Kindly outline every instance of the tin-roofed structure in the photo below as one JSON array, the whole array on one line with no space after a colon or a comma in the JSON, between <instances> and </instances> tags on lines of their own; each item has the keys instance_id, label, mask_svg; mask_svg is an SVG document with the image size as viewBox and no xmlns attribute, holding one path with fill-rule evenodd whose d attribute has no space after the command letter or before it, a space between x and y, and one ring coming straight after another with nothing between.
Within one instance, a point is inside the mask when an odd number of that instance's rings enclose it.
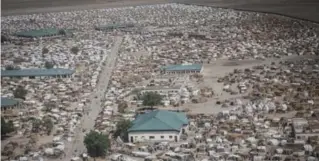
<instances>
[{"instance_id":1,"label":"tin-roofed structure","mask_svg":"<svg viewBox=\"0 0 319 161\"><path fill-rule=\"evenodd\" d=\"M18 101L14 99L3 97L1 97L1 108L6 107L14 106L18 104Z\"/></svg>"},{"instance_id":2,"label":"tin-roofed structure","mask_svg":"<svg viewBox=\"0 0 319 161\"><path fill-rule=\"evenodd\" d=\"M61 68L54 68L50 69L29 69L11 70L2 70L1 73L1 77L28 77L32 79L32 78L39 77L49 77L62 78L71 77L72 73L73 75L75 71L73 70Z\"/></svg>"},{"instance_id":3,"label":"tin-roofed structure","mask_svg":"<svg viewBox=\"0 0 319 161\"><path fill-rule=\"evenodd\" d=\"M19 37L34 38L43 37L54 36L61 35L60 32L60 30L56 28L47 28L43 29L33 30L26 31L22 31L15 34L15 35Z\"/></svg>"},{"instance_id":4,"label":"tin-roofed structure","mask_svg":"<svg viewBox=\"0 0 319 161\"><path fill-rule=\"evenodd\" d=\"M201 64L180 64L178 65L172 65L161 67L161 73L166 74L182 74L197 73L201 73L203 69L203 65Z\"/></svg>"},{"instance_id":5,"label":"tin-roofed structure","mask_svg":"<svg viewBox=\"0 0 319 161\"><path fill-rule=\"evenodd\" d=\"M3 97L1 97L1 111L3 112L9 109L13 109L17 107L18 107L19 103L19 101L14 99Z\"/></svg>"},{"instance_id":6,"label":"tin-roofed structure","mask_svg":"<svg viewBox=\"0 0 319 161\"><path fill-rule=\"evenodd\" d=\"M133 126L129 129L128 128L130 142L143 141L178 141L182 133L188 126L188 120L185 113L175 112L164 110L156 110L151 112L137 116L137 118L132 122Z\"/></svg>"},{"instance_id":7,"label":"tin-roofed structure","mask_svg":"<svg viewBox=\"0 0 319 161\"><path fill-rule=\"evenodd\" d=\"M29 109L27 109L27 106L22 106L20 101L18 99L3 97L1 97L1 116L3 116L5 118L14 118L20 116L22 111L25 115L24 111L29 111Z\"/></svg>"},{"instance_id":8,"label":"tin-roofed structure","mask_svg":"<svg viewBox=\"0 0 319 161\"><path fill-rule=\"evenodd\" d=\"M104 31L116 29L122 29L134 27L134 24L108 24L110 25L106 25L96 26L95 29L100 31Z\"/></svg>"}]
</instances>

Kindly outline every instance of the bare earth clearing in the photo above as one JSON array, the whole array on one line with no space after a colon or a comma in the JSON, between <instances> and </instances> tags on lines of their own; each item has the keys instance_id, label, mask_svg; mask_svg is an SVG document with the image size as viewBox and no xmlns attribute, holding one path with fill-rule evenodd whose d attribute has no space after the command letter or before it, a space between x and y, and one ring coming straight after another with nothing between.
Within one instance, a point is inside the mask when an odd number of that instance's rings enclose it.
<instances>
[{"instance_id":1,"label":"bare earth clearing","mask_svg":"<svg viewBox=\"0 0 319 161\"><path fill-rule=\"evenodd\" d=\"M219 60L215 62L211 62L210 64L205 64L203 74L204 78L204 82L199 84L202 87L212 87L215 93L215 96L213 96L213 99L209 99L207 102L196 104L190 103L192 104L186 104L181 107L186 108L184 109L189 109L191 113L217 114L218 113L225 110L230 110L230 108L224 108L220 105L216 105L216 101L222 101L230 99L240 98L246 94L229 95L231 94L223 92L223 87L224 87L223 83L218 83L217 81L219 77L222 77L229 73L234 71L234 69L240 69L251 68L257 65L264 65L262 64L268 65L274 62L278 63L278 62L287 60L291 61L310 58L314 58L309 56L287 56L287 57L279 59L254 60L228 61L230 60Z\"/></svg>"}]
</instances>

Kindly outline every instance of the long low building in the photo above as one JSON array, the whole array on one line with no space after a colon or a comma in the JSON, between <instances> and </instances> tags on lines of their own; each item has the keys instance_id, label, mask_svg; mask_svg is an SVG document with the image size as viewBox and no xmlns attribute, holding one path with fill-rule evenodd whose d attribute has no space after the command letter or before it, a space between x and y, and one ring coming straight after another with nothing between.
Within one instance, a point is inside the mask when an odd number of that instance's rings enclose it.
<instances>
[{"instance_id":1,"label":"long low building","mask_svg":"<svg viewBox=\"0 0 319 161\"><path fill-rule=\"evenodd\" d=\"M165 87L161 86L155 86L151 87L148 87L141 90L141 94L144 94L148 92L152 92L157 93L164 96L164 95L166 96L172 94L176 94L181 92L182 86L177 86L167 87L163 86Z\"/></svg>"},{"instance_id":2,"label":"long low building","mask_svg":"<svg viewBox=\"0 0 319 161\"><path fill-rule=\"evenodd\" d=\"M99 31L105 31L117 29L124 29L134 27L134 24L129 24L130 23L126 24L112 24L106 25L96 26L95 29Z\"/></svg>"},{"instance_id":3,"label":"long low building","mask_svg":"<svg viewBox=\"0 0 319 161\"><path fill-rule=\"evenodd\" d=\"M54 68L50 69L29 69L11 70L2 70L1 73L1 77L27 77L30 79L35 79L36 77L43 78L48 78L52 77L57 78L70 78L75 72L74 70L59 68Z\"/></svg>"},{"instance_id":4,"label":"long low building","mask_svg":"<svg viewBox=\"0 0 319 161\"><path fill-rule=\"evenodd\" d=\"M19 101L18 101L14 99L3 97L1 97L1 110L2 112L7 110L12 109L19 107Z\"/></svg>"},{"instance_id":5,"label":"long low building","mask_svg":"<svg viewBox=\"0 0 319 161\"><path fill-rule=\"evenodd\" d=\"M34 38L44 37L48 37L61 35L60 30L56 28L46 28L44 29L39 29L35 30L23 31L16 33L15 35L19 37Z\"/></svg>"},{"instance_id":6,"label":"long low building","mask_svg":"<svg viewBox=\"0 0 319 161\"><path fill-rule=\"evenodd\" d=\"M161 67L161 69L160 69L162 74L188 74L197 73L201 73L203 69L203 65L201 64L181 64L177 65L172 65Z\"/></svg>"},{"instance_id":7,"label":"long low building","mask_svg":"<svg viewBox=\"0 0 319 161\"><path fill-rule=\"evenodd\" d=\"M188 128L188 121L187 117L185 113L168 111L164 110L157 110L144 114L138 115L132 123L134 125L130 128L128 130L129 141L133 143L136 142L146 142L150 141L150 142L173 141L178 142L180 139L181 134Z\"/></svg>"}]
</instances>

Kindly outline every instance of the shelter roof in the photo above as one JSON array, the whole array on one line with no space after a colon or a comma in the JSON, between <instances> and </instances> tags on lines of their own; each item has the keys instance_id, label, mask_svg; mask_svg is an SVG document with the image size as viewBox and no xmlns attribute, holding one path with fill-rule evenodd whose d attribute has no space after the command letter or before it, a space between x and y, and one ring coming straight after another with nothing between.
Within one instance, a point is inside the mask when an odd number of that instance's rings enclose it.
<instances>
[{"instance_id":1,"label":"shelter roof","mask_svg":"<svg viewBox=\"0 0 319 161\"><path fill-rule=\"evenodd\" d=\"M16 36L23 37L29 37L33 38L40 37L49 36L58 35L59 33L59 29L53 28L46 28L44 29L32 30L26 31L22 31L15 34Z\"/></svg>"},{"instance_id":2,"label":"shelter roof","mask_svg":"<svg viewBox=\"0 0 319 161\"><path fill-rule=\"evenodd\" d=\"M1 73L1 77L21 77L38 76L48 76L65 75L70 75L74 73L75 71L73 70L61 68L53 68L51 69L29 69L11 70L2 70Z\"/></svg>"},{"instance_id":3,"label":"shelter roof","mask_svg":"<svg viewBox=\"0 0 319 161\"><path fill-rule=\"evenodd\" d=\"M162 70L171 71L177 71L192 70L199 71L201 70L203 65L201 64L180 64L178 65L172 65L161 67Z\"/></svg>"},{"instance_id":4,"label":"shelter roof","mask_svg":"<svg viewBox=\"0 0 319 161\"><path fill-rule=\"evenodd\" d=\"M17 100L4 97L1 97L1 107L4 107L13 106L19 103L18 102Z\"/></svg>"},{"instance_id":5,"label":"shelter roof","mask_svg":"<svg viewBox=\"0 0 319 161\"><path fill-rule=\"evenodd\" d=\"M188 124L188 120L185 114L186 113L175 112L163 110L157 110L141 115L139 115L133 122L133 126L128 130L129 132L146 131L179 131L182 126L186 124Z\"/></svg>"}]
</instances>

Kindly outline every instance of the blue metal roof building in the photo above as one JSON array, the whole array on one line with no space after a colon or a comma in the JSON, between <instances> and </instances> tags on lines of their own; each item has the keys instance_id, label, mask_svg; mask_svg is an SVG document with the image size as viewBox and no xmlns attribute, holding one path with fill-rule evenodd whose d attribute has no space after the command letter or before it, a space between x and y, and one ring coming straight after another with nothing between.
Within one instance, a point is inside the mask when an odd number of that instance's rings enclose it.
<instances>
[{"instance_id":1,"label":"blue metal roof building","mask_svg":"<svg viewBox=\"0 0 319 161\"><path fill-rule=\"evenodd\" d=\"M174 112L170 111L162 110L157 110L145 114L139 115L133 122L132 121L133 125L129 130L128 128L128 132L135 132L156 131L175 131L179 132L184 125L188 125L188 120L185 114L183 113Z\"/></svg>"},{"instance_id":2,"label":"blue metal roof building","mask_svg":"<svg viewBox=\"0 0 319 161\"><path fill-rule=\"evenodd\" d=\"M4 97L1 97L1 108L13 106L17 105L19 102L17 100Z\"/></svg>"},{"instance_id":3,"label":"blue metal roof building","mask_svg":"<svg viewBox=\"0 0 319 161\"><path fill-rule=\"evenodd\" d=\"M71 75L75 72L74 70L59 68L53 68L51 69L30 69L12 70L2 70L1 73L1 77L33 77L50 76L66 76Z\"/></svg>"}]
</instances>

